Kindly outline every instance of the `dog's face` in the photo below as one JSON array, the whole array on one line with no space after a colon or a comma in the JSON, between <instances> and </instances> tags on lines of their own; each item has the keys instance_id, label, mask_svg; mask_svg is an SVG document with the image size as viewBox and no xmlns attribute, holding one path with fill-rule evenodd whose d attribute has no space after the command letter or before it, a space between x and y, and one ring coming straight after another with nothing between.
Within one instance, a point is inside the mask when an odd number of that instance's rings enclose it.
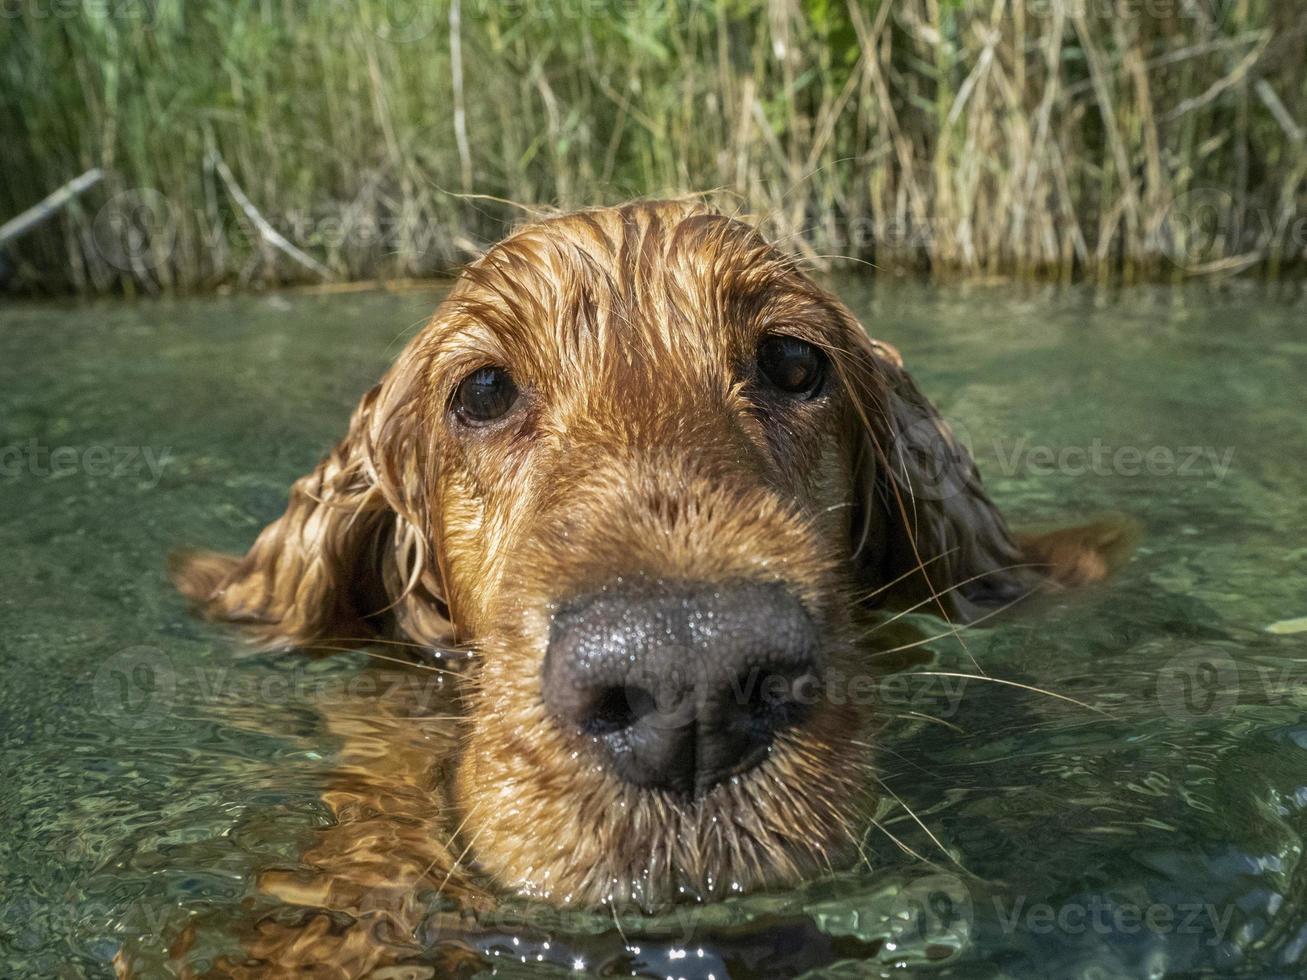
<instances>
[{"instance_id":1,"label":"dog's face","mask_svg":"<svg viewBox=\"0 0 1307 980\"><path fill-rule=\"evenodd\" d=\"M529 225L476 262L355 415L348 438L292 491L291 506L238 565L197 558L182 574L183 587L219 616L253 622L269 644L390 630L427 645L468 649L465 743L454 780L459 845L502 886L561 903L661 903L790 882L841 860L853 847L869 777L862 700L832 687L873 669L860 638L869 598L965 614L973 603L1026 589L1017 549L940 419L902 371L894 349L870 340L850 313L744 225L691 204L667 203L585 212Z\"/></svg>"},{"instance_id":2,"label":"dog's face","mask_svg":"<svg viewBox=\"0 0 1307 980\"><path fill-rule=\"evenodd\" d=\"M458 632L478 654L457 791L466 822L462 833L481 865L511 887L566 902L627 901L654 904L681 895L708 895L796 877L848 846L866 752L855 743L856 709L822 695L830 664L845 663L853 649L854 415L827 352L846 346L844 315L750 232L720 216L637 208L567 219L526 230L487 254L452 299L431 340L429 369L446 599Z\"/></svg>"}]
</instances>

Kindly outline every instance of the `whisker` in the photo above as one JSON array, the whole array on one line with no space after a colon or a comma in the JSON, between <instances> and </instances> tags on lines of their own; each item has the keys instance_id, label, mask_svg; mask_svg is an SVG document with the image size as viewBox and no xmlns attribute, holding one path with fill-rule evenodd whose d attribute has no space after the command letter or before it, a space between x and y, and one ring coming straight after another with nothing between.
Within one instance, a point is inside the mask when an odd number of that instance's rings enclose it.
<instances>
[{"instance_id":1,"label":"whisker","mask_svg":"<svg viewBox=\"0 0 1307 980\"><path fill-rule=\"evenodd\" d=\"M629 946L629 942L622 928L616 905L616 901L611 898L607 901L613 916L614 925L622 941L624 946Z\"/></svg>"},{"instance_id":2,"label":"whisker","mask_svg":"<svg viewBox=\"0 0 1307 980\"><path fill-rule=\"evenodd\" d=\"M870 600L904 579L916 574L919 569L914 567L867 593L856 596L854 601L858 603ZM952 554L959 549L957 545L947 551L933 557L925 563L929 564L938 561Z\"/></svg>"},{"instance_id":3,"label":"whisker","mask_svg":"<svg viewBox=\"0 0 1307 980\"><path fill-rule=\"evenodd\" d=\"M435 893L435 899L440 896L454 873L475 844L484 830L484 827L476 832L461 853L455 859ZM429 873L431 869L429 867L426 873Z\"/></svg>"},{"instance_id":4,"label":"whisker","mask_svg":"<svg viewBox=\"0 0 1307 980\"><path fill-rule=\"evenodd\" d=\"M883 622L879 623L865 635L870 635L877 630L885 627L933 600L978 580L987 577L995 572L1030 567L1041 567L1036 563L1019 563L985 571L958 582L939 593L935 593L898 612ZM1014 604L1027 596L1027 592L1013 602Z\"/></svg>"},{"instance_id":5,"label":"whisker","mask_svg":"<svg viewBox=\"0 0 1307 980\"><path fill-rule=\"evenodd\" d=\"M319 643L314 643L312 649L324 650L345 653L361 653L369 658L410 668L456 677L462 676L460 672L397 657L392 657L360 647L348 647L332 646Z\"/></svg>"},{"instance_id":6,"label":"whisker","mask_svg":"<svg viewBox=\"0 0 1307 980\"><path fill-rule=\"evenodd\" d=\"M875 818L871 818L871 825L883 833L901 850L912 857L931 867L939 868L939 865L919 853L906 844L897 837Z\"/></svg>"},{"instance_id":7,"label":"whisker","mask_svg":"<svg viewBox=\"0 0 1307 980\"><path fill-rule=\"evenodd\" d=\"M429 644L391 638L348 636L324 637L318 642L325 643L357 643L361 645L382 645L399 647L440 654L448 654L452 656L464 656L474 651L469 647L456 646L444 647L434 647Z\"/></svg>"},{"instance_id":8,"label":"whisker","mask_svg":"<svg viewBox=\"0 0 1307 980\"><path fill-rule=\"evenodd\" d=\"M855 502L851 501L847 501L831 505L825 508L823 508L822 513L830 513L837 510L851 508L855 506Z\"/></svg>"},{"instance_id":9,"label":"whisker","mask_svg":"<svg viewBox=\"0 0 1307 980\"><path fill-rule=\"evenodd\" d=\"M1074 698L1031 685L986 675L977 675L954 672L930 671L915 671L906 673L905 676L930 676L947 677L980 680L1021 689L1064 701L1108 718L1116 719L1108 712Z\"/></svg>"},{"instance_id":10,"label":"whisker","mask_svg":"<svg viewBox=\"0 0 1307 980\"><path fill-rule=\"evenodd\" d=\"M870 858L861 839L855 839L855 847L861 860L861 864L870 870L875 870Z\"/></svg>"},{"instance_id":11,"label":"whisker","mask_svg":"<svg viewBox=\"0 0 1307 980\"><path fill-rule=\"evenodd\" d=\"M912 767L927 777L934 777L937 773L922 766L902 753L887 746L873 746L868 743L854 740L850 740L852 744L860 746L878 755L889 755Z\"/></svg>"},{"instance_id":12,"label":"whisker","mask_svg":"<svg viewBox=\"0 0 1307 980\"><path fill-rule=\"evenodd\" d=\"M884 656L931 643L952 636L956 636L967 629L973 629L993 617L999 615L1027 597L1023 595L998 607L968 623L954 625L952 629L929 637L896 647L877 651L871 654L869 658ZM876 632L874 628L858 639L860 640Z\"/></svg>"},{"instance_id":13,"label":"whisker","mask_svg":"<svg viewBox=\"0 0 1307 980\"><path fill-rule=\"evenodd\" d=\"M882 788L885 792L889 794L921 828L936 846L955 864L961 868L962 866L935 835L906 803L886 785L884 781L873 772L871 776Z\"/></svg>"},{"instance_id":14,"label":"whisker","mask_svg":"<svg viewBox=\"0 0 1307 980\"><path fill-rule=\"evenodd\" d=\"M467 823L477 811L479 804L474 804L451 834L447 843L440 848L444 855L438 853L415 883L409 895L414 895L422 880L431 872L442 856L449 856L449 845L453 844ZM436 893L437 898L469 851L482 831L478 831L457 858L453 861Z\"/></svg>"},{"instance_id":15,"label":"whisker","mask_svg":"<svg viewBox=\"0 0 1307 980\"><path fill-rule=\"evenodd\" d=\"M888 715L883 717L905 720L918 720L946 727L959 734L967 734L965 729L944 719L921 712L909 711L904 713Z\"/></svg>"}]
</instances>

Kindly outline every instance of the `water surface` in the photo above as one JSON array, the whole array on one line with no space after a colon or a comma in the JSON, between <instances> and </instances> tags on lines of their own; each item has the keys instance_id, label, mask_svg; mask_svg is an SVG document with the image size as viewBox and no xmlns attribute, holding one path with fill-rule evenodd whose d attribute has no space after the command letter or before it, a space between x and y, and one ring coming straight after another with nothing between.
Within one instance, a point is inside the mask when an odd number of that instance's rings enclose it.
<instances>
[{"instance_id":1,"label":"water surface","mask_svg":"<svg viewBox=\"0 0 1307 980\"><path fill-rule=\"evenodd\" d=\"M864 843L868 864L784 893L748 897L652 921L560 914L509 902L491 917L459 916L435 902L410 951L432 973L564 976L577 960L617 976L879 975L900 968L960 976L1154 976L1200 972L1296 975L1307 952L1307 813L1307 636L1290 621L1307 615L1307 396L1307 308L1249 290L1135 290L1107 297L1085 290L939 289L848 281L837 285L874 332L899 346L919 381L972 446L992 494L1017 524L1048 524L1107 511L1128 512L1147 526L1139 552L1115 582L1080 594L1045 600L932 647L936 673L975 673L1053 691L1099 710L999 683L914 675L879 690L893 721L881 737L881 779L916 818L888 796ZM0 973L19 976L109 976L114 953L127 949L143 976L210 968L221 955L240 957L251 924L278 904L253 883L260 869L308 875L304 853L330 840L333 818L321 795L356 743L324 721L323 698L375 698L393 679L358 653L323 659L247 655L231 632L194 621L164 579L165 554L183 544L241 551L282 508L287 488L341 434L350 409L440 297L439 293L245 297L134 304L0 306L0 773ZM406 726L409 736L438 754L444 731Z\"/></svg>"}]
</instances>

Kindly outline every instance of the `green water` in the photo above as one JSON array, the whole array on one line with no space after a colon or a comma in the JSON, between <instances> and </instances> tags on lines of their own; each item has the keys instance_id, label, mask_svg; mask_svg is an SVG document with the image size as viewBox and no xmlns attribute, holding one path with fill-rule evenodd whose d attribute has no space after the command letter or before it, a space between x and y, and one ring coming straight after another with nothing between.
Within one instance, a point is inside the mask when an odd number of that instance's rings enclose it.
<instances>
[{"instance_id":1,"label":"green water","mask_svg":"<svg viewBox=\"0 0 1307 980\"><path fill-rule=\"evenodd\" d=\"M423 929L418 953L440 975L498 964L502 975L564 975L575 958L650 975L879 975L900 968L960 976L1298 975L1307 956L1307 632L1270 632L1270 625L1307 616L1307 306L1249 291L1020 292L845 283L840 289L877 334L899 345L922 386L966 435L995 498L1018 523L1050 523L1107 510L1130 513L1148 528L1136 557L1110 585L1034 605L968 633L966 652L947 639L934 645L938 672L972 672L971 656L993 677L1050 690L1101 710L995 683L910 678L891 695L904 717L881 735L880 777L928 829L888 802L864 842L869 864L784 894L750 896L679 919L623 922L513 907L490 928ZM0 306L0 975L110 976L110 957L125 946L145 975L167 975L166 950L190 922L197 936L182 960L197 971L239 948L239 925L266 909L251 880L261 867L293 867L330 818L319 796L339 748L314 700L324 679L347 679L363 669L363 658L246 657L230 632L194 621L164 579L165 554L184 544L239 550L282 508L287 488L340 433L351 407L438 299L438 294L223 298L134 305Z\"/></svg>"}]
</instances>

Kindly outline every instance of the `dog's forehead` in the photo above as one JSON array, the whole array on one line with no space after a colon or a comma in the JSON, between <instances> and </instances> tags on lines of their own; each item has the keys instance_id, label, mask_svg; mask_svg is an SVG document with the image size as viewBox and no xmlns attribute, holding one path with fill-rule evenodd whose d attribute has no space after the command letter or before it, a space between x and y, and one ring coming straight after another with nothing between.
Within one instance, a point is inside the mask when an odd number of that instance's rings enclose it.
<instances>
[{"instance_id":1,"label":"dog's forehead","mask_svg":"<svg viewBox=\"0 0 1307 980\"><path fill-rule=\"evenodd\" d=\"M463 353L526 370L618 362L696 358L703 367L727 363L755 344L758 332L780 321L799 334L821 334L833 320L822 293L752 227L697 205L663 202L581 212L531 224L503 241L467 269L447 303L448 315L436 317L437 347L451 358Z\"/></svg>"}]
</instances>

